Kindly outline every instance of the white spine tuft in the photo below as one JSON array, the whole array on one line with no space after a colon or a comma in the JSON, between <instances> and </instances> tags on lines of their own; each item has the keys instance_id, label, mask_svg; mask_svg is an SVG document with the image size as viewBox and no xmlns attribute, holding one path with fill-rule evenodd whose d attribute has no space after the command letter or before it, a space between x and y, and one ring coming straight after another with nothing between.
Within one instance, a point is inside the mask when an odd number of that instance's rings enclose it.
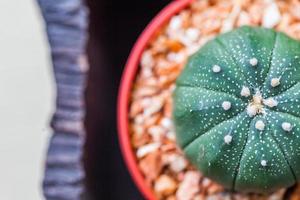
<instances>
[{"instance_id":1,"label":"white spine tuft","mask_svg":"<svg viewBox=\"0 0 300 200\"><path fill-rule=\"evenodd\" d=\"M270 97L271 98L264 99L263 102L266 106L271 107L271 108L277 106L278 104L278 103L274 98Z\"/></svg>"},{"instance_id":2,"label":"white spine tuft","mask_svg":"<svg viewBox=\"0 0 300 200\"><path fill-rule=\"evenodd\" d=\"M213 65L212 70L214 73L219 73L221 71L221 67L218 65Z\"/></svg>"},{"instance_id":3,"label":"white spine tuft","mask_svg":"<svg viewBox=\"0 0 300 200\"><path fill-rule=\"evenodd\" d=\"M257 110L255 106L251 105L250 104L247 108L247 112L248 116L252 117L256 115L257 114Z\"/></svg>"},{"instance_id":4,"label":"white spine tuft","mask_svg":"<svg viewBox=\"0 0 300 200\"><path fill-rule=\"evenodd\" d=\"M265 127L265 125L263 121L262 120L258 120L255 124L255 128L261 131L263 131Z\"/></svg>"},{"instance_id":5,"label":"white spine tuft","mask_svg":"<svg viewBox=\"0 0 300 200\"><path fill-rule=\"evenodd\" d=\"M251 65L252 66L256 66L258 64L258 60L255 58L251 58L249 61L249 62Z\"/></svg>"},{"instance_id":6,"label":"white spine tuft","mask_svg":"<svg viewBox=\"0 0 300 200\"><path fill-rule=\"evenodd\" d=\"M272 78L271 81L271 86L274 87L278 86L280 83L280 78Z\"/></svg>"},{"instance_id":7,"label":"white spine tuft","mask_svg":"<svg viewBox=\"0 0 300 200\"><path fill-rule=\"evenodd\" d=\"M283 130L289 132L291 131L293 127L292 127L291 123L287 122L283 122L282 125L281 124Z\"/></svg>"},{"instance_id":8,"label":"white spine tuft","mask_svg":"<svg viewBox=\"0 0 300 200\"><path fill-rule=\"evenodd\" d=\"M260 162L261 166L266 167L267 165L267 161L265 160L261 160L261 164Z\"/></svg>"},{"instance_id":9,"label":"white spine tuft","mask_svg":"<svg viewBox=\"0 0 300 200\"><path fill-rule=\"evenodd\" d=\"M223 109L225 110L229 110L231 107L231 102L227 101L224 101L222 104Z\"/></svg>"},{"instance_id":10,"label":"white spine tuft","mask_svg":"<svg viewBox=\"0 0 300 200\"><path fill-rule=\"evenodd\" d=\"M227 144L230 144L232 140L232 136L228 134L228 136L227 134L224 138L224 142Z\"/></svg>"},{"instance_id":11,"label":"white spine tuft","mask_svg":"<svg viewBox=\"0 0 300 200\"><path fill-rule=\"evenodd\" d=\"M251 92L250 94L250 89L248 87L244 86L243 87L240 94L242 94L240 95L246 97L250 96Z\"/></svg>"}]
</instances>

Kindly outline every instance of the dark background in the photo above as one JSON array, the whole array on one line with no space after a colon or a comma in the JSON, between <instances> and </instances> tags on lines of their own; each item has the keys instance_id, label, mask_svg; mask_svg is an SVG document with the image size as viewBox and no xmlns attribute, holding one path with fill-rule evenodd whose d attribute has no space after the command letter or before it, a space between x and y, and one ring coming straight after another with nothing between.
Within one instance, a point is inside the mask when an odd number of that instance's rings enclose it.
<instances>
[{"instance_id":1,"label":"dark background","mask_svg":"<svg viewBox=\"0 0 300 200\"><path fill-rule=\"evenodd\" d=\"M90 39L88 45L88 49L90 68L86 94L87 110L86 126L87 130L87 141L85 149L85 167L87 175L87 191L89 199L106 200L136 200L143 199L141 195L133 183L129 175L120 152L117 135L116 122L116 107L118 87L124 65L131 49L134 43L141 32L149 22L170 0L133 0L129 1L121 0L86 0L90 9Z\"/></svg>"}]
</instances>

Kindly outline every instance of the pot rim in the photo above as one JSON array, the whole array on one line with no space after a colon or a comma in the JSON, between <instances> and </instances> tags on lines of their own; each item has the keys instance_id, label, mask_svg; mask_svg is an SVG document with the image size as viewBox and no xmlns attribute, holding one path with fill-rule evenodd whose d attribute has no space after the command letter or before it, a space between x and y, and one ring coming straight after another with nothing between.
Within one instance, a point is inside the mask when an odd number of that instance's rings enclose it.
<instances>
[{"instance_id":1,"label":"pot rim","mask_svg":"<svg viewBox=\"0 0 300 200\"><path fill-rule=\"evenodd\" d=\"M132 147L131 142L129 128L129 114L129 107L130 97L132 85L135 80L136 75L138 71L140 58L143 52L154 35L159 29L162 26L173 16L180 11L189 5L189 4L195 0L175 0L170 3L161 11L154 18L147 26L141 34L134 45L130 53L125 66L122 76L119 88L118 96L117 109L117 123L119 143L123 157L124 161L134 182L143 196L147 199L151 200L155 200L156 198L153 191L148 186L145 182L144 178L138 166L135 154Z\"/></svg>"}]
</instances>

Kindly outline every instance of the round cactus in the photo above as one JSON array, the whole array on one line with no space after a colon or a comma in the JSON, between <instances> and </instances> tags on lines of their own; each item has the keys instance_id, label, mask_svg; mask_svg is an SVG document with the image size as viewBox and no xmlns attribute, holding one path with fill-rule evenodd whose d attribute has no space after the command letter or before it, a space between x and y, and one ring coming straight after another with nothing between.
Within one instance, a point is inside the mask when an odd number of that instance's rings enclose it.
<instances>
[{"instance_id":1,"label":"round cactus","mask_svg":"<svg viewBox=\"0 0 300 200\"><path fill-rule=\"evenodd\" d=\"M226 188L237 191L261 193L268 193L280 188L290 186L300 179L300 43L284 34L269 29L244 26L219 36L205 45L189 59L184 70L177 80L174 95L174 103L173 114L176 130L177 142L191 162L206 176L221 184Z\"/></svg>"}]
</instances>

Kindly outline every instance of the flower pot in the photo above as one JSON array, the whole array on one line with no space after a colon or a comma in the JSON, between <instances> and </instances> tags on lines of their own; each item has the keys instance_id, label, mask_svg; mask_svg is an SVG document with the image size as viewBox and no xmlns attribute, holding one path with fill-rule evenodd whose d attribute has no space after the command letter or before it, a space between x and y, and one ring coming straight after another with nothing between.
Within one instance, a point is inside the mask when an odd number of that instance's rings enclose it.
<instances>
[{"instance_id":1,"label":"flower pot","mask_svg":"<svg viewBox=\"0 0 300 200\"><path fill-rule=\"evenodd\" d=\"M121 148L126 164L131 175L135 183L139 189L146 199L152 200L156 198L154 194L151 190L145 183L144 179L138 167L133 149L130 141L129 122L128 120L129 104L130 95L132 87L138 68L139 60L142 53L146 47L149 41L152 37L168 19L191 3L194 0L176 0L164 8L150 23L145 29L140 36L134 46L127 61L122 77L119 89L118 103L117 114L118 126L119 140Z\"/></svg>"},{"instance_id":2,"label":"flower pot","mask_svg":"<svg viewBox=\"0 0 300 200\"><path fill-rule=\"evenodd\" d=\"M150 24L141 35L133 49L129 57L122 79L119 91L118 106L118 124L120 144L126 163L133 179L140 190L146 199L155 199L161 197L157 195L156 179L153 189L149 186L149 182L152 182L153 178L148 181L148 176L152 171L147 168L142 168L139 158L143 157L138 155L139 145L135 145L134 138L135 132L148 134L149 131L145 128L140 131L132 131L132 122L142 124L144 119L140 118L139 122L136 122L136 118L131 116L131 108L133 108L134 102L131 97L134 96L134 92L139 89L134 86L138 85L140 74L144 75L144 78L147 79L152 76L150 72L148 76L142 73L144 69L143 65L144 55L145 50L151 49L153 44L155 44L152 39L158 35L155 33L161 33L169 36L170 31L169 27L165 26L170 18L174 16L178 13L182 14L186 11L185 8L193 7L196 3L196 2L192 4L193 0L179 0L173 2L162 11ZM221 10L230 2L232 6L229 12L221 13L219 12L220 10L213 12L208 8L199 9L199 13L203 14L202 18L195 23L197 25L202 22L204 25L197 26L201 32L201 36L207 34L203 41L199 42L200 46L206 43L210 39L221 33L226 32L242 25L263 26L285 32L297 39L300 39L300 35L296 26L299 28L300 20L292 26L287 28L287 24L279 17L276 19L273 17L276 12L280 17L280 11L284 15L290 16L295 15L291 18L296 18L296 15L292 13L293 6L288 3L275 5L274 2L256 5L256 7L252 7L249 5L240 5L234 1L221 1L227 3L220 5ZM178 185L182 185L184 182L179 173L175 172L175 174ZM177 197L177 191L180 191L180 187L174 186L171 192L166 195L162 193L162 197L166 196L171 193L172 197L175 196L173 192L177 189L176 193L176 199ZM192 189L187 186L185 192L181 192L181 198L177 199L192 199L186 197L186 192ZM283 191L276 194L280 200L283 195L288 195L289 192ZM235 199L242 199L242 194L237 193L233 194L227 191L223 194L235 195L240 196ZM196 45L196 48L190 48L191 52L184 55L191 55L200 47ZM197 182L193 185L209 185L202 180ZM264 10L263 15L257 17L256 10ZM181 43L188 47L193 47L190 43L182 40ZM259 197L246 194L251 199L256 199ZM165 70L163 75L170 76L169 71ZM214 19L219 14L224 17L221 19ZM192 38L195 38L195 32L191 31ZM212 23L205 23L203 19L207 19ZM159 43L158 47L164 47L164 43ZM154 64L150 67L154 68L161 65ZM174 59L173 55L170 57L164 56L168 59ZM272 196L267 195L262 199L267 199ZM156 75L161 78L159 72L155 71ZM177 21L172 19L169 24L175 25L171 22ZM200 195L210 195L212 194L207 194L201 190L204 193ZM151 101L148 101L147 105L151 105ZM216 6L212 2L211 7ZM153 86L158 82L152 82ZM167 116L171 119L171 113ZM150 169L155 169L158 167L155 166ZM194 173L191 179L195 179ZM150 136L154 138L155 133ZM188 22L195 22L192 19ZM172 79L173 83L177 79ZM159 148L162 143L158 143ZM214 31L213 34L208 31ZM196 175L199 172L194 171ZM250 6L252 9L247 10ZM138 146L137 151L134 149ZM144 165L148 166L149 162ZM224 192L223 188L220 193ZM289 6L289 10L285 8ZM170 50L166 50L167 54ZM184 67L184 63L180 66ZM174 147L175 145L175 137L174 139ZM171 94L168 98L171 99ZM161 112L162 109L156 112ZM178 24L175 23L176 27Z\"/></svg>"}]
</instances>

